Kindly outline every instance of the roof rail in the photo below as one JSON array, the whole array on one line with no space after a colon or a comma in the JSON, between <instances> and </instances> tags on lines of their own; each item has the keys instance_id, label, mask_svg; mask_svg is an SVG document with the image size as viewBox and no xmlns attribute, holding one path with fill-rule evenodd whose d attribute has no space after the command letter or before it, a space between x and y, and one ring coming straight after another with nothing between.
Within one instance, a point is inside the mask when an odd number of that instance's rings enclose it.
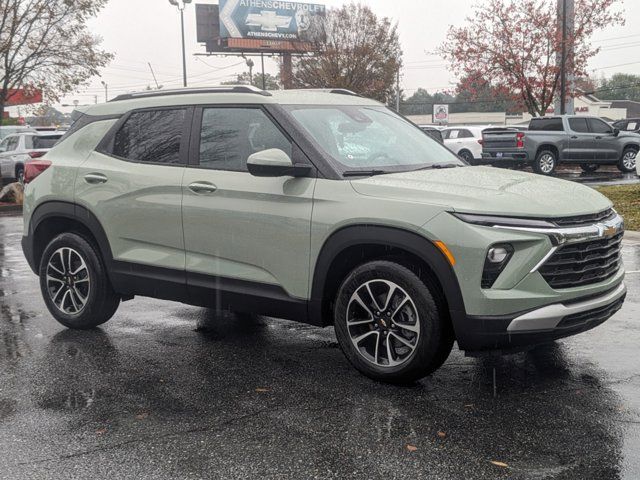
<instances>
[{"instance_id":1,"label":"roof rail","mask_svg":"<svg viewBox=\"0 0 640 480\"><path fill-rule=\"evenodd\" d=\"M141 98L149 98L166 96L213 93L246 93L257 94L265 96L272 96L272 94L266 91L253 86L245 85L238 86L207 87L195 88L188 88L165 90L146 91L123 94L113 98L110 102L120 101Z\"/></svg>"},{"instance_id":2,"label":"roof rail","mask_svg":"<svg viewBox=\"0 0 640 480\"><path fill-rule=\"evenodd\" d=\"M334 88L336 89L331 89L327 92L334 94L346 95L360 97L362 96L350 90L341 88Z\"/></svg>"}]
</instances>

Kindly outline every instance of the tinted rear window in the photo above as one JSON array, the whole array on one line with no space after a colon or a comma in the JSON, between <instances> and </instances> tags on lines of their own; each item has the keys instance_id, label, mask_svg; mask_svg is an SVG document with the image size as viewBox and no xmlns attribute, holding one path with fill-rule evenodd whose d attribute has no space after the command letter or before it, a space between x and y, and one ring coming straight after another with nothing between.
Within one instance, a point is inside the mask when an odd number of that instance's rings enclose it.
<instances>
[{"instance_id":1,"label":"tinted rear window","mask_svg":"<svg viewBox=\"0 0 640 480\"><path fill-rule=\"evenodd\" d=\"M53 147L62 137L62 135L52 135L50 136L37 136L33 137L33 149L49 149Z\"/></svg>"},{"instance_id":2,"label":"tinted rear window","mask_svg":"<svg viewBox=\"0 0 640 480\"><path fill-rule=\"evenodd\" d=\"M157 110L132 113L115 135L112 152L116 156L136 162L167 164L180 164L180 149L186 113L185 109L173 109L169 110Z\"/></svg>"},{"instance_id":3,"label":"tinted rear window","mask_svg":"<svg viewBox=\"0 0 640 480\"><path fill-rule=\"evenodd\" d=\"M532 119L530 122L529 129L531 131L564 131L562 120L561 118L540 118L536 119Z\"/></svg>"}]
</instances>

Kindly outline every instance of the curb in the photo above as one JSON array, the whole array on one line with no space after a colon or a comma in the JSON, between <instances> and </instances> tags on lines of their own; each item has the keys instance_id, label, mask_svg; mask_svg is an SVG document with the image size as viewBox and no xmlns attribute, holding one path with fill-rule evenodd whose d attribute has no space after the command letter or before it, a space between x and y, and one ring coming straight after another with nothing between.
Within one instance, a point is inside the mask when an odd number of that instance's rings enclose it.
<instances>
[{"instance_id":1,"label":"curb","mask_svg":"<svg viewBox=\"0 0 640 480\"><path fill-rule=\"evenodd\" d=\"M0 215L3 214L18 213L22 213L23 208L22 205L10 204L3 204L5 205L0 205Z\"/></svg>"},{"instance_id":2,"label":"curb","mask_svg":"<svg viewBox=\"0 0 640 480\"><path fill-rule=\"evenodd\" d=\"M640 232L636 231L625 231L624 238L625 241L635 243L640 243Z\"/></svg>"}]
</instances>

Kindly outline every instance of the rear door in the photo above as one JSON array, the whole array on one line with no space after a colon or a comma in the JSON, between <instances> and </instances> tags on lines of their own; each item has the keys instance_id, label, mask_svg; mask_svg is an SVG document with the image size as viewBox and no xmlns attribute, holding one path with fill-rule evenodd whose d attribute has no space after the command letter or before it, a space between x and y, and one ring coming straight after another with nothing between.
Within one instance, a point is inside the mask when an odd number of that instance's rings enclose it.
<instances>
[{"instance_id":1,"label":"rear door","mask_svg":"<svg viewBox=\"0 0 640 480\"><path fill-rule=\"evenodd\" d=\"M15 169L15 163L18 153L17 151L20 144L20 137L17 135L12 135L5 138L0 145L0 170L2 178L15 178L16 174Z\"/></svg>"},{"instance_id":2,"label":"rear door","mask_svg":"<svg viewBox=\"0 0 640 480\"><path fill-rule=\"evenodd\" d=\"M569 129L570 127L568 148L564 148L564 159L570 161L591 161L595 160L595 136L591 131L587 122L587 118L583 117L568 118Z\"/></svg>"},{"instance_id":3,"label":"rear door","mask_svg":"<svg viewBox=\"0 0 640 480\"><path fill-rule=\"evenodd\" d=\"M247 169L247 158L252 154L266 149L277 148L287 153L295 163L308 163L301 151L279 127L266 110L259 106L214 106L197 109L191 143L191 157L194 164L187 169L183 182L183 211L187 277L191 293L198 303L215 301L211 289L261 294L265 292L307 299L308 291L311 220L315 176L308 178L261 178L252 176Z\"/></svg>"},{"instance_id":4,"label":"rear door","mask_svg":"<svg viewBox=\"0 0 640 480\"><path fill-rule=\"evenodd\" d=\"M618 141L616 136L614 136L613 127L602 120L598 118L588 118L587 120L594 139L594 152L596 160L617 160L618 155Z\"/></svg>"},{"instance_id":5,"label":"rear door","mask_svg":"<svg viewBox=\"0 0 640 480\"><path fill-rule=\"evenodd\" d=\"M76 203L86 207L96 215L108 238L117 272L181 283L186 292L184 271L185 259L182 225L182 181L188 157L188 127L192 114L192 108L176 107L133 111L120 120L98 147L78 169L75 190Z\"/></svg>"}]
</instances>

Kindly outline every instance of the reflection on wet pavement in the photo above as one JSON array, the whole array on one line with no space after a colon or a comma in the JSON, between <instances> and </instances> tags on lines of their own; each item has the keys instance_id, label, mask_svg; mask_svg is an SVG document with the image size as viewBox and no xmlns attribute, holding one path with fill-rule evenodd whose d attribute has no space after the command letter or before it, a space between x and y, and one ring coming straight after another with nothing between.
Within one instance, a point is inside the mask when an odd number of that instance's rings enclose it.
<instances>
[{"instance_id":1,"label":"reflection on wet pavement","mask_svg":"<svg viewBox=\"0 0 640 480\"><path fill-rule=\"evenodd\" d=\"M456 351L438 373L410 387L396 387L373 382L359 375L343 358L332 331L262 317L240 316L147 299L124 303L113 320L94 332L67 331L50 318L39 295L37 278L29 272L18 248L20 219L3 217L0 221L0 260L13 275L0 278L0 290L15 292L0 298L0 478L363 478L530 478L631 479L640 478L640 376L637 346L640 339L639 275L629 275L629 301L613 319L592 332L509 357L468 358ZM640 262L640 246L624 246L626 264Z\"/></svg>"}]
</instances>

